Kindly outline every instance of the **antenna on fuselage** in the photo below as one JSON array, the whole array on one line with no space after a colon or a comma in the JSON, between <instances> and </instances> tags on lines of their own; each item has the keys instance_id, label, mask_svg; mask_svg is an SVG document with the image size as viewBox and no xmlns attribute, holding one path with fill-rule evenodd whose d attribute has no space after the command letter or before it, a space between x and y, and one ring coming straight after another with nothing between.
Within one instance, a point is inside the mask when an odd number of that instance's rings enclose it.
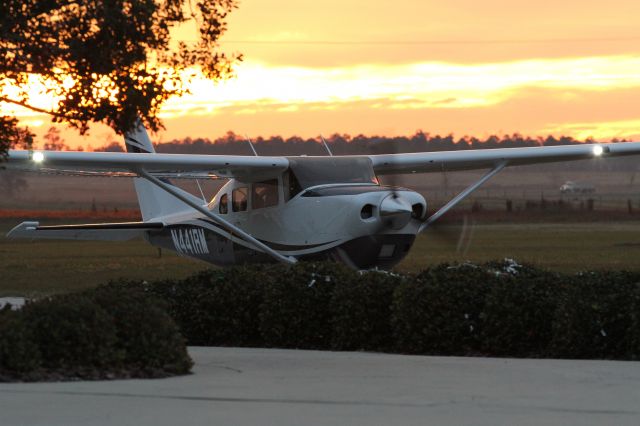
<instances>
[{"instance_id":1,"label":"antenna on fuselage","mask_svg":"<svg viewBox=\"0 0 640 426\"><path fill-rule=\"evenodd\" d=\"M248 143L254 155L254 156L258 156L258 155L255 149L251 140L248 136L249 135L245 135L246 140Z\"/></svg>"},{"instance_id":2,"label":"antenna on fuselage","mask_svg":"<svg viewBox=\"0 0 640 426\"><path fill-rule=\"evenodd\" d=\"M333 156L333 155L326 141L322 135L320 135L320 137L324 146L328 152L329 156Z\"/></svg>"}]
</instances>

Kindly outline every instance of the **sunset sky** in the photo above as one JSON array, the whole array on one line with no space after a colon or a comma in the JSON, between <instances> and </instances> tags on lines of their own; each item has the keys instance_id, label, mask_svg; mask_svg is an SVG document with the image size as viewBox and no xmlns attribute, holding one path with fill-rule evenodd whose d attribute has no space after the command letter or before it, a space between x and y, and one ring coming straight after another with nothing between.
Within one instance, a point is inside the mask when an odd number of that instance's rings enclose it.
<instances>
[{"instance_id":1,"label":"sunset sky","mask_svg":"<svg viewBox=\"0 0 640 426\"><path fill-rule=\"evenodd\" d=\"M395 135L411 135L418 129L432 133L479 136L518 132L527 135L569 135L581 138L611 139L615 137L640 138L640 2L636 0L575 0L530 2L498 0L450 0L446 2L427 0L399 0L392 2L356 0L327 0L320 2L293 0L243 0L229 18L229 30L222 40L223 50L245 54L235 79L217 85L203 81L195 84L193 96L171 100L162 111L167 129L153 138L165 141L186 136L215 138L230 130L249 137L274 135L311 137L335 133ZM98 147L114 136L104 127L95 127L89 137L81 138L70 130L63 135L70 146ZM42 134L50 125L49 118L24 113L21 120ZM177 34L188 41L192 35L187 27Z\"/></svg>"}]
</instances>

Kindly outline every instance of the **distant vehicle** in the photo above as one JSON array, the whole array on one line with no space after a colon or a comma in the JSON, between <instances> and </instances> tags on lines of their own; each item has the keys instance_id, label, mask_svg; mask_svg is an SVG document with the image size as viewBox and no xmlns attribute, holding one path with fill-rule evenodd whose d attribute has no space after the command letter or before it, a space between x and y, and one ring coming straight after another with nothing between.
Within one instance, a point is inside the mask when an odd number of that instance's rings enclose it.
<instances>
[{"instance_id":1,"label":"distant vehicle","mask_svg":"<svg viewBox=\"0 0 640 426\"><path fill-rule=\"evenodd\" d=\"M142 222L43 226L37 221L25 221L8 233L9 238L91 240L128 240L142 235L152 245L173 250L182 255L220 265L254 262L276 261L294 263L302 259L336 259L356 269L391 268L407 254L416 237L444 214L488 180L507 166L636 155L640 155L640 143L590 144L579 145L371 155L333 156L326 145L329 156L301 157L156 154L145 129L140 125L124 137L128 153L95 152L9 151L6 168L80 176L133 176L142 216ZM389 174L408 174L487 169L486 173L433 214L427 216L427 203L422 195L409 189L379 184L377 176ZM171 183L171 179L199 179L222 178L228 180L211 201L194 196Z\"/></svg>"},{"instance_id":2,"label":"distant vehicle","mask_svg":"<svg viewBox=\"0 0 640 426\"><path fill-rule=\"evenodd\" d=\"M578 194L591 194L595 192L595 189L593 185L589 183L570 181L566 181L560 188L560 192L565 195Z\"/></svg>"}]
</instances>

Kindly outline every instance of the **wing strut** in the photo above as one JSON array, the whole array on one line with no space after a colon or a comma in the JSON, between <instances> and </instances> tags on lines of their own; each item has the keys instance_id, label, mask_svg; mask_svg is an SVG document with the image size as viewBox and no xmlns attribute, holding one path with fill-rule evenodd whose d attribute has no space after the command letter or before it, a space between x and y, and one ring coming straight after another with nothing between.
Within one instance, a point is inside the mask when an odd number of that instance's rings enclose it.
<instances>
[{"instance_id":1,"label":"wing strut","mask_svg":"<svg viewBox=\"0 0 640 426\"><path fill-rule=\"evenodd\" d=\"M329 155L329 156L333 156L333 154L328 145L326 141L322 135L320 135L322 142L327 151Z\"/></svg>"},{"instance_id":2,"label":"wing strut","mask_svg":"<svg viewBox=\"0 0 640 426\"><path fill-rule=\"evenodd\" d=\"M250 243L260 250L268 254L281 262L289 264L295 264L297 259L290 256L285 256L272 249L241 229L216 215L211 212L207 209L190 199L184 196L179 192L174 190L174 188L142 169L138 169L136 173L150 182L154 184L204 215L209 218L229 232L238 236Z\"/></svg>"},{"instance_id":3,"label":"wing strut","mask_svg":"<svg viewBox=\"0 0 640 426\"><path fill-rule=\"evenodd\" d=\"M465 189L456 196L427 219L419 228L419 232L423 232L427 227L464 199L479 187L507 166L507 161L503 161L496 166L477 181Z\"/></svg>"}]
</instances>

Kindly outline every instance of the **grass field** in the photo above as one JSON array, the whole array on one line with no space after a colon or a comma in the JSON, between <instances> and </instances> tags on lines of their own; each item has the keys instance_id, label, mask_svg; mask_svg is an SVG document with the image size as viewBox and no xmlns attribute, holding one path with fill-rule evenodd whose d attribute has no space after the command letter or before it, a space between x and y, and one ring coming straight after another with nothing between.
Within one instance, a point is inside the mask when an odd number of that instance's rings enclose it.
<instances>
[{"instance_id":1,"label":"grass field","mask_svg":"<svg viewBox=\"0 0 640 426\"><path fill-rule=\"evenodd\" d=\"M194 272L207 268L207 264L178 257L172 253L162 251L162 258L158 258L158 251L142 240L129 243L71 242L15 242L3 238L0 242L0 296L14 295L35 296L77 290L95 286L120 277L135 279L152 280L166 278L184 277Z\"/></svg>"},{"instance_id":2,"label":"grass field","mask_svg":"<svg viewBox=\"0 0 640 426\"><path fill-rule=\"evenodd\" d=\"M444 262L471 260L475 262L480 262L508 257L523 262L531 263L549 269L564 272L573 272L598 269L631 270L640 270L640 225L633 222L595 222L591 223L480 224L475 226L465 252L464 247L458 250L457 239L449 236L455 236L461 229L457 226L450 226L446 234L450 238L443 238L433 231L428 231L418 239L410 254L400 266L400 270L413 271L422 269L426 266Z\"/></svg>"},{"instance_id":3,"label":"grass field","mask_svg":"<svg viewBox=\"0 0 640 426\"><path fill-rule=\"evenodd\" d=\"M549 269L567 272L591 269L619 269L640 270L640 224L627 222L504 224L491 224L479 223L474 227L467 227L467 236L458 247L461 226L453 224L428 231L419 237L409 255L396 269L406 272L415 272L437 263L468 260L478 262L509 257L519 261L532 263ZM41 241L13 241L0 236L0 296L19 295L31 297L92 287L120 277L150 280L183 277L211 266L204 263L179 257L165 250L160 258L157 249L141 240L123 243ZM3 235L20 220L0 220L0 231Z\"/></svg>"}]
</instances>

